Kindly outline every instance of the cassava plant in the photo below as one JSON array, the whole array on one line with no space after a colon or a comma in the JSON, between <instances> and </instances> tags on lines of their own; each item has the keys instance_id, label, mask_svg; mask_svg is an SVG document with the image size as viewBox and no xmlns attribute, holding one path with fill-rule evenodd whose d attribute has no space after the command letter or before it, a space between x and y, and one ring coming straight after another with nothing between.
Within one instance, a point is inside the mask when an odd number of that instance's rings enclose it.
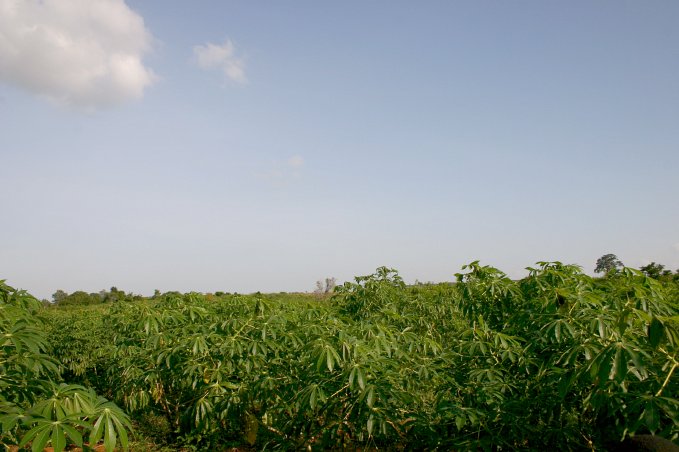
<instances>
[{"instance_id":1,"label":"cassava plant","mask_svg":"<svg viewBox=\"0 0 679 452\"><path fill-rule=\"evenodd\" d=\"M0 443L7 447L14 445L21 447L29 445L33 451L42 451L49 443L55 452L61 452L70 444L83 448L83 437L87 438L90 444L97 444L101 439L107 452L112 452L118 443L125 450L128 446L128 432L132 429L128 417L118 406L99 396L92 390L79 385L69 385L62 382L60 371L62 366L56 358L50 355L43 320L40 315L43 308L41 303L24 291L17 291L0 280Z\"/></svg>"}]
</instances>

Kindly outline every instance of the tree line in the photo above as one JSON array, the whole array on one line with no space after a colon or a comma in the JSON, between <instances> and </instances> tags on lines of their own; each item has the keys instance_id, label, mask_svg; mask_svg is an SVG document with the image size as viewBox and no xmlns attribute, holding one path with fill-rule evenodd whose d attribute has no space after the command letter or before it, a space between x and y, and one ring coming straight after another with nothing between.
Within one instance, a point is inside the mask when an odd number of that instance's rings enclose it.
<instances>
[{"instance_id":1,"label":"tree line","mask_svg":"<svg viewBox=\"0 0 679 452\"><path fill-rule=\"evenodd\" d=\"M679 268L673 272L664 265L652 262L648 264L639 268L639 269L644 275L657 280L670 280L679 281ZM604 255L597 260L595 269L595 273L602 273L606 275L615 274L625 267L621 260L614 254L609 253Z\"/></svg>"}]
</instances>

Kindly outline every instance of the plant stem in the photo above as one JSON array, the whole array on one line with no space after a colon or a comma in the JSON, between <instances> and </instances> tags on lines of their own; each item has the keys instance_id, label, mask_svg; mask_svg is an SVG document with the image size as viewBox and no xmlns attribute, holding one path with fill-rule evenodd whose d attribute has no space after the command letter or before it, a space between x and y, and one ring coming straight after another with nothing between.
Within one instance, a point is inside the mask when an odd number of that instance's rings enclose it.
<instances>
[{"instance_id":1,"label":"plant stem","mask_svg":"<svg viewBox=\"0 0 679 452\"><path fill-rule=\"evenodd\" d=\"M663 384L656 394L655 393L655 397L659 397L660 396L667 385L670 379L672 374L679 364L679 363L675 362L669 372Z\"/></svg>"}]
</instances>

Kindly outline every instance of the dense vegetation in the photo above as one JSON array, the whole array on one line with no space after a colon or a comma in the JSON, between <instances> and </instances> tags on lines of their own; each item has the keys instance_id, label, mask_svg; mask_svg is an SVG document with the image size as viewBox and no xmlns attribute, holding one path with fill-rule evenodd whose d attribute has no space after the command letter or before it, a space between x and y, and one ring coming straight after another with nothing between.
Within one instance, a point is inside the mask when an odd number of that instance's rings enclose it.
<instances>
[{"instance_id":1,"label":"dense vegetation","mask_svg":"<svg viewBox=\"0 0 679 452\"><path fill-rule=\"evenodd\" d=\"M157 294L148 300L121 296L108 303L42 308L28 295L2 285L0 304L0 407L3 444L63 445L67 442L82 443L82 433L90 433L89 442L125 440L129 425L126 415L106 398L114 401L133 417L139 430L157 443L216 450L229 445L250 445L258 449L281 449L362 447L461 450L544 450L555 447L565 450L602 450L632 434L651 433L676 441L679 436L679 354L679 285L673 277L655 279L637 270L613 268L603 279L586 276L577 266L541 262L521 281L512 280L499 270L473 263L463 268L454 284L407 286L394 270L384 268L336 287L329 298L306 295Z\"/></svg>"},{"instance_id":2,"label":"dense vegetation","mask_svg":"<svg viewBox=\"0 0 679 452\"><path fill-rule=\"evenodd\" d=\"M62 367L47 339L43 307L37 300L25 292L13 289L0 280L0 444L8 448L11 444L22 446L30 443L33 451L41 451L50 442L55 451L62 451L69 443L83 447L83 436L86 432L89 444L97 444L102 438L107 452L112 451L117 442L127 448L127 433L131 426L128 416L115 404L100 396L93 390L80 385L64 383L61 373Z\"/></svg>"}]
</instances>

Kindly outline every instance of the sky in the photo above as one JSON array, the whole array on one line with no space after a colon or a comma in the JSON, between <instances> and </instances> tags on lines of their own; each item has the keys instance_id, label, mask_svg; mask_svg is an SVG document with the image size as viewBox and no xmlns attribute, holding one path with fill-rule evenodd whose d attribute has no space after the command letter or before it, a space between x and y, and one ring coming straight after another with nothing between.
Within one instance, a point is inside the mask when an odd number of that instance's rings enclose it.
<instances>
[{"instance_id":1,"label":"sky","mask_svg":"<svg viewBox=\"0 0 679 452\"><path fill-rule=\"evenodd\" d=\"M112 287L148 296L155 290L250 292L313 291L317 280L333 276L340 282L373 272L379 266L395 267L406 281L452 281L463 265L479 259L517 279L539 260L578 264L591 275L598 257L611 252L632 268L658 261L674 271L679 265L679 1L405 1L335 2L301 1L0 0L0 280L45 299L58 290L95 292Z\"/></svg>"}]
</instances>

